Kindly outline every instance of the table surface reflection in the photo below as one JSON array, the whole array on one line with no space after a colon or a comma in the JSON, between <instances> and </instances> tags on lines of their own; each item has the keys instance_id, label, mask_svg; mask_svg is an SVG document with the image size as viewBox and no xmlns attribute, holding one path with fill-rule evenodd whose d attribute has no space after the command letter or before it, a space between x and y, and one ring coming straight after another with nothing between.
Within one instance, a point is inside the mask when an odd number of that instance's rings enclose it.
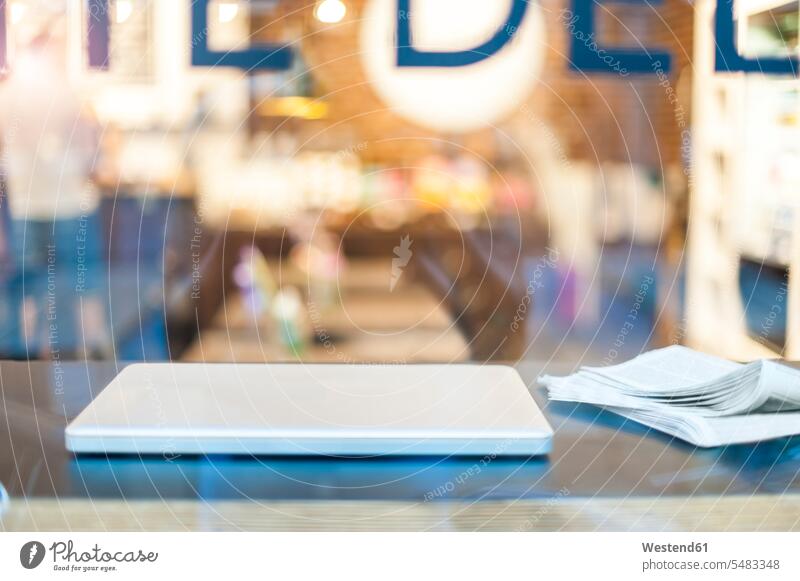
<instances>
[{"instance_id":1,"label":"table surface reflection","mask_svg":"<svg viewBox=\"0 0 800 581\"><path fill-rule=\"evenodd\" d=\"M485 501L574 498L684 497L800 493L800 437L717 449L700 449L670 438L592 406L547 402L535 379L545 367L532 361L516 365L555 429L554 451L546 458L421 457L356 459L218 456L173 458L126 456L75 456L65 450L63 430L68 421L80 412L122 367L111 363L50 363L4 362L0 365L0 480L10 497L107 500L202 499L209 501L248 500L302 501L307 500L364 500L436 502L452 500ZM546 370L552 374L570 371L552 366Z\"/></svg>"},{"instance_id":2,"label":"table surface reflection","mask_svg":"<svg viewBox=\"0 0 800 581\"><path fill-rule=\"evenodd\" d=\"M351 459L293 457L240 457L226 456L165 458L129 456L75 456L64 449L64 428L118 372L120 366L109 363L47 363L3 362L0 366L0 400L4 403L0 420L0 480L10 496L109 499L189 499L230 500L253 499L300 500L500 500L556 497L614 497L781 494L800 491L800 437L715 449L701 449L670 438L592 406L547 402L535 379L545 367L532 361L517 366L556 431L553 452L546 458L427 457ZM556 373L569 371L551 367L546 371Z\"/></svg>"}]
</instances>

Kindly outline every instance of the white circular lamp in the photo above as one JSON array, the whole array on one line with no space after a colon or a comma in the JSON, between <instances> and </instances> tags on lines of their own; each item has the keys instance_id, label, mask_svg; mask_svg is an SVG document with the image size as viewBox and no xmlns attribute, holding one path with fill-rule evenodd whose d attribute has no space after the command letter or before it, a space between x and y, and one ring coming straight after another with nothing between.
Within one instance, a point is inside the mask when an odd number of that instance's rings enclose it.
<instances>
[{"instance_id":1,"label":"white circular lamp","mask_svg":"<svg viewBox=\"0 0 800 581\"><path fill-rule=\"evenodd\" d=\"M471 131L491 125L519 108L539 78L544 61L545 31L541 6L532 0L528 6L524 20L508 42L496 53L477 63L458 67L398 67L396 42L397 0L370 0L365 12L361 32L361 54L365 69L375 91L394 112L418 124L438 131L458 133ZM511 0L414 0L411 14L415 49L429 51L464 51L479 46L504 26L511 10Z\"/></svg>"}]
</instances>

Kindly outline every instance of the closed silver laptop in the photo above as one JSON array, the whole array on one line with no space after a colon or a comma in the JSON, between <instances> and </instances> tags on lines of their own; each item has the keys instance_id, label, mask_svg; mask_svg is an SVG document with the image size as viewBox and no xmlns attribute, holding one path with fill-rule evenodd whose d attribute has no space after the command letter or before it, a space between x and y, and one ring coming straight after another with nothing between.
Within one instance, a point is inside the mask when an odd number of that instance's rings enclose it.
<instances>
[{"instance_id":1,"label":"closed silver laptop","mask_svg":"<svg viewBox=\"0 0 800 581\"><path fill-rule=\"evenodd\" d=\"M307 364L135 364L124 369L66 429L66 448L77 453L189 454L310 455L359 456L385 455L537 455L549 452L553 433L517 372L512 367L487 365L353 365Z\"/></svg>"}]
</instances>

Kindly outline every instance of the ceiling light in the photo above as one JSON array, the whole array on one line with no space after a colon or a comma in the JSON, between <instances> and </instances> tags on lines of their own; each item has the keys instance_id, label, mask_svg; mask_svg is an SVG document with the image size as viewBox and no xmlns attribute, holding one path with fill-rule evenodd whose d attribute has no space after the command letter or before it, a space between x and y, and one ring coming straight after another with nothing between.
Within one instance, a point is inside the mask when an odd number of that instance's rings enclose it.
<instances>
[{"instance_id":1,"label":"ceiling light","mask_svg":"<svg viewBox=\"0 0 800 581\"><path fill-rule=\"evenodd\" d=\"M133 5L131 0L117 0L115 8L115 15L117 24L122 24L127 21L130 17L133 11Z\"/></svg>"},{"instance_id":2,"label":"ceiling light","mask_svg":"<svg viewBox=\"0 0 800 581\"><path fill-rule=\"evenodd\" d=\"M13 24L17 24L24 18L27 8L25 5L18 2L15 2L10 5L11 11L11 20Z\"/></svg>"},{"instance_id":3,"label":"ceiling light","mask_svg":"<svg viewBox=\"0 0 800 581\"><path fill-rule=\"evenodd\" d=\"M342 0L321 0L317 5L315 9L315 16L321 23L331 24L340 22L346 14L347 9Z\"/></svg>"},{"instance_id":4,"label":"ceiling light","mask_svg":"<svg viewBox=\"0 0 800 581\"><path fill-rule=\"evenodd\" d=\"M237 16L239 12L239 6L237 2L221 2L218 7L219 13L218 19L220 23L228 23L233 21Z\"/></svg>"}]
</instances>

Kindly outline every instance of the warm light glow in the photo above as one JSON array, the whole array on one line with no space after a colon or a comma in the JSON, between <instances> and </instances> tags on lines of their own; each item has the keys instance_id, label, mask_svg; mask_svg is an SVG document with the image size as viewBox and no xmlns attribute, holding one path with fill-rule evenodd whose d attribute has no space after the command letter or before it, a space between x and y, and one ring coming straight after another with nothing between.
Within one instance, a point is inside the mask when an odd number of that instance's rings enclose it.
<instances>
[{"instance_id":1,"label":"warm light glow","mask_svg":"<svg viewBox=\"0 0 800 581\"><path fill-rule=\"evenodd\" d=\"M10 5L11 16L11 20L13 24L17 24L24 18L27 8L25 5L18 2L15 2Z\"/></svg>"},{"instance_id":2,"label":"warm light glow","mask_svg":"<svg viewBox=\"0 0 800 581\"><path fill-rule=\"evenodd\" d=\"M219 4L219 19L220 23L228 23L234 20L237 16L239 12L239 6L237 2L223 2Z\"/></svg>"},{"instance_id":3,"label":"warm light glow","mask_svg":"<svg viewBox=\"0 0 800 581\"><path fill-rule=\"evenodd\" d=\"M115 8L115 12L116 22L119 24L126 22L130 17L133 11L133 5L131 0L117 0Z\"/></svg>"},{"instance_id":4,"label":"warm light glow","mask_svg":"<svg viewBox=\"0 0 800 581\"><path fill-rule=\"evenodd\" d=\"M317 5L315 12L315 16L321 23L331 24L340 22L346 14L347 9L342 0L321 0Z\"/></svg>"}]
</instances>

